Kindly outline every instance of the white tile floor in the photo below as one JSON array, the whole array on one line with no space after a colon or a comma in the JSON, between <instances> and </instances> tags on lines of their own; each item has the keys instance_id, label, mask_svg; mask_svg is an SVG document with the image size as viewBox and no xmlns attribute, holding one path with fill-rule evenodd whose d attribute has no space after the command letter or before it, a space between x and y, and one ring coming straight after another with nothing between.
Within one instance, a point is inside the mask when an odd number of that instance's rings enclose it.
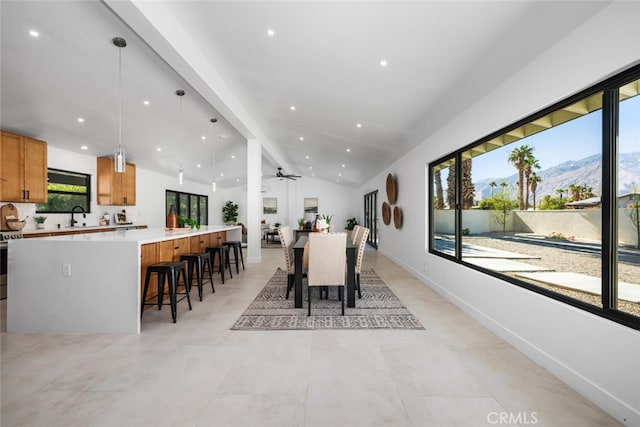
<instances>
[{"instance_id":1,"label":"white tile floor","mask_svg":"<svg viewBox=\"0 0 640 427\"><path fill-rule=\"evenodd\" d=\"M284 259L278 249L263 250L263 263L252 265L224 285L216 284L216 293L205 292L205 300L199 303L194 289L193 311L186 310L186 301L180 304L177 324L171 323L169 308L145 313L140 336L100 335L23 335L2 333L1 370L2 400L0 426L13 426L357 426L454 426L517 425L564 426L619 426L614 419L514 349L376 251L366 251L364 268L373 267L424 325L426 330L300 331L234 331L228 330ZM6 331L6 301L2 303L2 331ZM498 423L500 416L510 416L512 424Z\"/></svg>"}]
</instances>

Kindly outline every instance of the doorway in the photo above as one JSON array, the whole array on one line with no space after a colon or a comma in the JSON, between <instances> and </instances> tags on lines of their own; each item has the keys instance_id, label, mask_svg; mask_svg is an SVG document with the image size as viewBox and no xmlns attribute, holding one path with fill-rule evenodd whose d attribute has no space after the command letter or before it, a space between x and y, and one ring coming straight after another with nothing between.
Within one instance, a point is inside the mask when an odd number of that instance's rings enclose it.
<instances>
[{"instance_id":1,"label":"doorway","mask_svg":"<svg viewBox=\"0 0 640 427\"><path fill-rule=\"evenodd\" d=\"M364 226L369 228L370 232L368 238L367 243L377 249L378 245L377 227L378 223L377 212L377 200L378 190L373 191L364 195Z\"/></svg>"}]
</instances>

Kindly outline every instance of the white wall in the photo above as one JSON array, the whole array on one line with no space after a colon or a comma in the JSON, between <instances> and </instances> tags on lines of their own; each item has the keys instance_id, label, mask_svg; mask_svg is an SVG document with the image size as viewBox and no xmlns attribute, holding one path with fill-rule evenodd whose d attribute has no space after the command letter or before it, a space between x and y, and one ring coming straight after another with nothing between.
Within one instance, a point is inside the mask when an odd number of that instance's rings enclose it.
<instances>
[{"instance_id":1,"label":"white wall","mask_svg":"<svg viewBox=\"0 0 640 427\"><path fill-rule=\"evenodd\" d=\"M501 85L438 131L409 153L378 174L374 179L361 188L362 193L371 188L384 185L386 175L391 172L397 176L400 198L398 202L404 209L404 225L401 231L381 224L379 232L379 250L394 260L508 342L594 402L626 425L640 425L640 371L637 366L640 352L640 332L515 286L505 286L503 281L426 253L426 226L427 221L426 194L426 165L448 153L493 132L637 62L640 43L640 27L636 24L640 12L640 2L614 2L597 15Z\"/></svg>"}]
</instances>

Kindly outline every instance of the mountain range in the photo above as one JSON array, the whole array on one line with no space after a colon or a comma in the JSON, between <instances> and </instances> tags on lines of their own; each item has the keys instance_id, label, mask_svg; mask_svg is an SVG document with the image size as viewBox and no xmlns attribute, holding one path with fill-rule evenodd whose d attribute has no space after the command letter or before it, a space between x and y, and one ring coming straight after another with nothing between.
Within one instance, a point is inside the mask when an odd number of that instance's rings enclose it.
<instances>
[{"instance_id":1,"label":"mountain range","mask_svg":"<svg viewBox=\"0 0 640 427\"><path fill-rule=\"evenodd\" d=\"M585 185L592 188L592 192L599 197L602 192L602 156L597 154L576 161L570 160L549 168L535 171L543 179L538 184L536 195L536 204L547 194L553 197L558 197L557 189L568 189L570 185ZM634 186L640 186L640 152L619 154L618 181L619 195L630 192ZM517 190L518 176L517 171L512 175L504 177L489 178L474 182L477 201L491 196L491 188L489 184L494 181L498 185L503 181L507 182L514 191L514 197ZM499 186L494 188L494 194L500 190ZM564 191L565 198L568 192Z\"/></svg>"}]
</instances>

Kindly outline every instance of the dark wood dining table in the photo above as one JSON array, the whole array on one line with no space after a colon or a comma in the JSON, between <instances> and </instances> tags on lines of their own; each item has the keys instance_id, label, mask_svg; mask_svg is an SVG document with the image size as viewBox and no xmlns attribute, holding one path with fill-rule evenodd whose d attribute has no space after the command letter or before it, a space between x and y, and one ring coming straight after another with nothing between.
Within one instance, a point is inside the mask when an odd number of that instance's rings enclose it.
<instances>
[{"instance_id":1,"label":"dark wood dining table","mask_svg":"<svg viewBox=\"0 0 640 427\"><path fill-rule=\"evenodd\" d=\"M302 234L293 246L294 252L294 300L296 308L302 308L303 300L303 263L304 249L308 239L308 236ZM347 280L346 307L355 307L355 276L356 252L357 246L347 237L346 251L347 265Z\"/></svg>"}]
</instances>

